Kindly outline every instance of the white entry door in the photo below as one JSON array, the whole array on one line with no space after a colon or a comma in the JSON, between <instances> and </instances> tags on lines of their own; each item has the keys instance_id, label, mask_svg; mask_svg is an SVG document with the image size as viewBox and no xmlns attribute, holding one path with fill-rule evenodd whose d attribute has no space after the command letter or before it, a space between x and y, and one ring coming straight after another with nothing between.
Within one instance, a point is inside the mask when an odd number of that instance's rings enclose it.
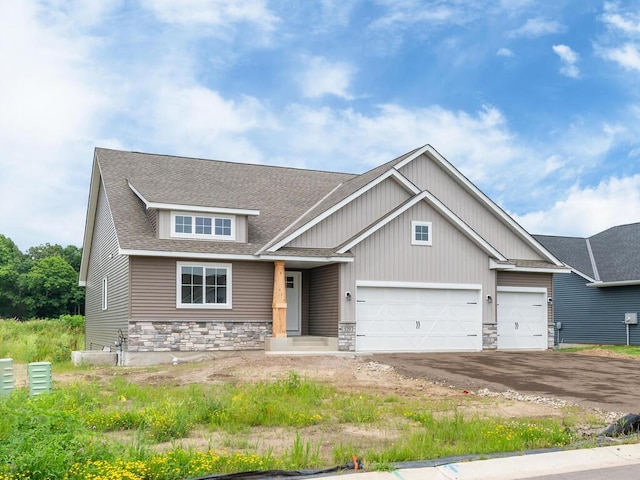
<instances>
[{"instance_id":1,"label":"white entry door","mask_svg":"<svg viewBox=\"0 0 640 480\"><path fill-rule=\"evenodd\" d=\"M286 271L285 276L287 310L286 322L287 335L292 336L301 335L301 290L302 273Z\"/></svg>"},{"instance_id":2,"label":"white entry door","mask_svg":"<svg viewBox=\"0 0 640 480\"><path fill-rule=\"evenodd\" d=\"M480 300L480 290L473 288L422 288L362 287L358 286L357 290L356 351L386 351L409 352L444 351L478 351L482 349L482 306Z\"/></svg>"},{"instance_id":3,"label":"white entry door","mask_svg":"<svg viewBox=\"0 0 640 480\"><path fill-rule=\"evenodd\" d=\"M497 345L498 349L529 349L544 350L548 349L547 302L547 289L532 289L528 291L524 288L513 287L502 290L499 286L497 294Z\"/></svg>"}]
</instances>

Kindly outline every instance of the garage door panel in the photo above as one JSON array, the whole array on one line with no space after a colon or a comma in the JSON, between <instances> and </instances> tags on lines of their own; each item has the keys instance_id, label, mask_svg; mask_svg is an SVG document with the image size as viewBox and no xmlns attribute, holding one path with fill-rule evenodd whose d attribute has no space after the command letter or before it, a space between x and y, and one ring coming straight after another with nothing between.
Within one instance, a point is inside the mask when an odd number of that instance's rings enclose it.
<instances>
[{"instance_id":1,"label":"garage door panel","mask_svg":"<svg viewBox=\"0 0 640 480\"><path fill-rule=\"evenodd\" d=\"M497 293L498 349L548 349L547 328L546 292L506 291Z\"/></svg>"},{"instance_id":2,"label":"garage door panel","mask_svg":"<svg viewBox=\"0 0 640 480\"><path fill-rule=\"evenodd\" d=\"M440 289L377 287L358 287L357 295L356 349L360 351L447 351L464 350L477 351L482 349L482 314L479 302L479 291L471 289Z\"/></svg>"}]
</instances>

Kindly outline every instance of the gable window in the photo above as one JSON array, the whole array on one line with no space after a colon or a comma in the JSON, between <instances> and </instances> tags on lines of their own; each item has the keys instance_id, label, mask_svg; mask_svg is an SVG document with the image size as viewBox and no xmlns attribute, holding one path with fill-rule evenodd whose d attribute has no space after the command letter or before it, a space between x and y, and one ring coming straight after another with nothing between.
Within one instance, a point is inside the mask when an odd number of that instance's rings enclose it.
<instances>
[{"instance_id":1,"label":"gable window","mask_svg":"<svg viewBox=\"0 0 640 480\"><path fill-rule=\"evenodd\" d=\"M108 306L108 284L107 277L104 277L102 281L102 310L107 310Z\"/></svg>"},{"instance_id":2,"label":"gable window","mask_svg":"<svg viewBox=\"0 0 640 480\"><path fill-rule=\"evenodd\" d=\"M235 216L201 215L191 215L184 213L172 213L172 221L171 236L199 239L230 240L234 240L235 236Z\"/></svg>"},{"instance_id":3,"label":"gable window","mask_svg":"<svg viewBox=\"0 0 640 480\"><path fill-rule=\"evenodd\" d=\"M177 308L231 308L231 264L177 262Z\"/></svg>"},{"instance_id":4,"label":"gable window","mask_svg":"<svg viewBox=\"0 0 640 480\"><path fill-rule=\"evenodd\" d=\"M421 245L432 246L432 222L412 221L411 225L412 231L412 245Z\"/></svg>"}]
</instances>

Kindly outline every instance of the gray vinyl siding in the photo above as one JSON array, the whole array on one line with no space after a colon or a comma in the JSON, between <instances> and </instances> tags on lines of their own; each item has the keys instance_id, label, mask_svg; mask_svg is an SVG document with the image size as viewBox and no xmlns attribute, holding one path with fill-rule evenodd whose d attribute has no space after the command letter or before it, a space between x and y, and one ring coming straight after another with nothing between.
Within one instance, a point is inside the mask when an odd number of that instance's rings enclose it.
<instances>
[{"instance_id":1,"label":"gray vinyl siding","mask_svg":"<svg viewBox=\"0 0 640 480\"><path fill-rule=\"evenodd\" d=\"M554 276L554 301L555 321L562 324L561 330L556 333L559 343L626 345L626 327L623 323L625 313L635 312L640 315L640 286L629 286L600 288L586 287L587 280L574 273ZM630 344L640 345L640 326L632 324L629 328L630 336Z\"/></svg>"},{"instance_id":2,"label":"gray vinyl siding","mask_svg":"<svg viewBox=\"0 0 640 480\"><path fill-rule=\"evenodd\" d=\"M489 269L489 261L488 256L425 202L420 202L353 248L355 262L342 265L341 281L342 291L350 291L355 295L357 281L414 282L440 284L473 284L482 286L482 296L495 295L495 272ZM432 221L432 246L411 246L411 220ZM355 301L347 301L341 294L341 322L355 322ZM485 323L495 323L495 312L488 304L483 303L483 318Z\"/></svg>"},{"instance_id":3,"label":"gray vinyl siding","mask_svg":"<svg viewBox=\"0 0 640 480\"><path fill-rule=\"evenodd\" d=\"M274 266L272 262L218 261L212 263L232 263L232 309L189 309L176 307L177 260L169 258L139 257L131 257L131 321L150 320L179 320L258 321L272 321L273 284ZM204 263L202 260L192 260L194 264ZM188 263L188 259L179 260Z\"/></svg>"},{"instance_id":4,"label":"gray vinyl siding","mask_svg":"<svg viewBox=\"0 0 640 480\"><path fill-rule=\"evenodd\" d=\"M85 312L86 318L85 336L87 349L101 349L105 346L114 346L120 328L125 336L127 331L129 312L129 261L127 256L118 255L118 243L105 192L102 183L99 189L95 222L87 275ZM107 304L107 310L102 310L102 281L107 278L108 293Z\"/></svg>"},{"instance_id":5,"label":"gray vinyl siding","mask_svg":"<svg viewBox=\"0 0 640 480\"><path fill-rule=\"evenodd\" d=\"M336 247L370 225L409 198L409 194L392 179L387 179L336 212L292 241L289 245L295 247L306 247L329 248Z\"/></svg>"},{"instance_id":6,"label":"gray vinyl siding","mask_svg":"<svg viewBox=\"0 0 640 480\"><path fill-rule=\"evenodd\" d=\"M309 335L337 337L338 333L339 309L339 301L341 297L339 289L339 264L333 264L309 270L309 284L310 288L309 303Z\"/></svg>"},{"instance_id":7,"label":"gray vinyl siding","mask_svg":"<svg viewBox=\"0 0 640 480\"><path fill-rule=\"evenodd\" d=\"M301 335L309 335L309 317L310 297L309 276L309 272L310 271L306 270L301 271L302 275L302 282L301 289L302 287L301 298L302 303L301 306Z\"/></svg>"},{"instance_id":8,"label":"gray vinyl siding","mask_svg":"<svg viewBox=\"0 0 640 480\"><path fill-rule=\"evenodd\" d=\"M441 201L475 231L505 256L511 259L538 260L543 258L506 225L480 201L473 196L437 165L426 156L422 155L401 169L401 173L421 189L429 191Z\"/></svg>"},{"instance_id":9,"label":"gray vinyl siding","mask_svg":"<svg viewBox=\"0 0 640 480\"><path fill-rule=\"evenodd\" d=\"M553 282L553 275L549 273L514 272L510 272L500 271L497 276L497 285L501 287L526 287L547 288L547 298L553 298L554 293ZM554 321L553 308L553 304L548 304L547 311L548 325L552 326ZM566 276L564 273L557 276Z\"/></svg>"}]
</instances>

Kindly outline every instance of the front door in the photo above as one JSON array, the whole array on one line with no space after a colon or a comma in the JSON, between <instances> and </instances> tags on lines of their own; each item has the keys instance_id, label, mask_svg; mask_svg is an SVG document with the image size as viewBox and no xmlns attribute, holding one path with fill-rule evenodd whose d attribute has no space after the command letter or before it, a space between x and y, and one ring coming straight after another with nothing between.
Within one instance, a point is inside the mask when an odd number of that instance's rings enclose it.
<instances>
[{"instance_id":1,"label":"front door","mask_svg":"<svg viewBox=\"0 0 640 480\"><path fill-rule=\"evenodd\" d=\"M301 272L296 272L286 271L285 274L287 313L286 320L287 336L297 336L301 335L301 286L302 276Z\"/></svg>"}]
</instances>

